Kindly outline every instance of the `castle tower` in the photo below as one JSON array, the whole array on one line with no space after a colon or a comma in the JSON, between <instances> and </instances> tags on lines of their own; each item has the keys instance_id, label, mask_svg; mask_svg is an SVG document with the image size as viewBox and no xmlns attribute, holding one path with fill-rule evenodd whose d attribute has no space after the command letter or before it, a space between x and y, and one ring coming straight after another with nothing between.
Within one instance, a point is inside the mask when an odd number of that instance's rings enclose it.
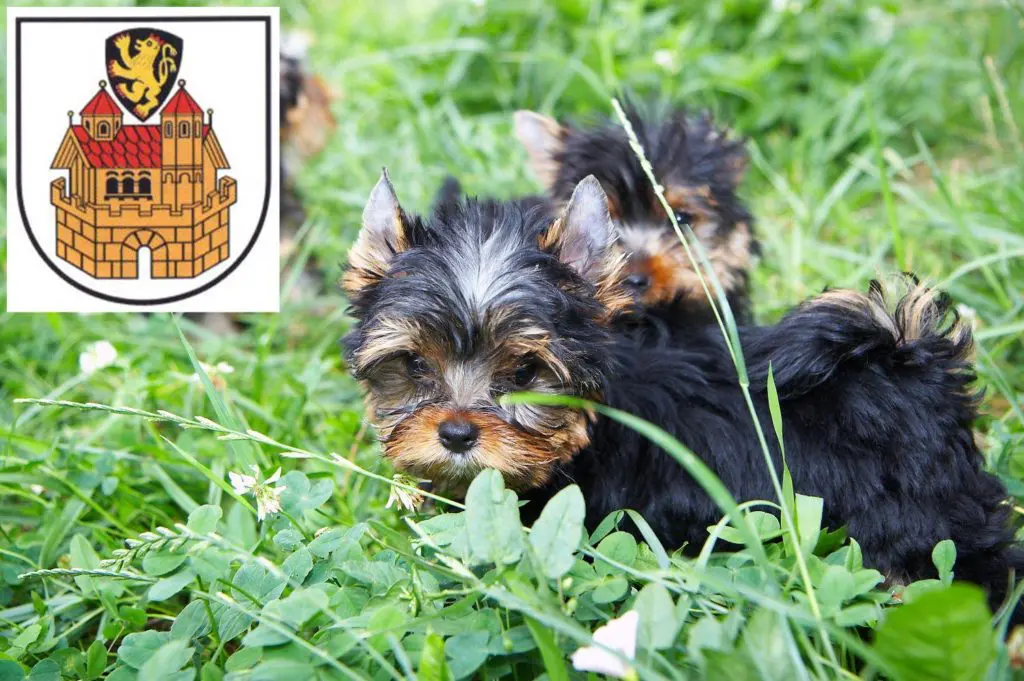
<instances>
[{"instance_id":1,"label":"castle tower","mask_svg":"<svg viewBox=\"0 0 1024 681\"><path fill-rule=\"evenodd\" d=\"M167 103L161 113L162 161L161 180L164 200L176 209L201 200L205 193L203 178L203 111L185 89L185 81L180 79L178 90Z\"/></svg>"},{"instance_id":2,"label":"castle tower","mask_svg":"<svg viewBox=\"0 0 1024 681\"><path fill-rule=\"evenodd\" d=\"M100 80L99 84L100 90L85 106L81 111L82 124L89 136L96 140L107 141L114 139L123 124L123 114L113 99L106 91L107 82Z\"/></svg>"}]
</instances>

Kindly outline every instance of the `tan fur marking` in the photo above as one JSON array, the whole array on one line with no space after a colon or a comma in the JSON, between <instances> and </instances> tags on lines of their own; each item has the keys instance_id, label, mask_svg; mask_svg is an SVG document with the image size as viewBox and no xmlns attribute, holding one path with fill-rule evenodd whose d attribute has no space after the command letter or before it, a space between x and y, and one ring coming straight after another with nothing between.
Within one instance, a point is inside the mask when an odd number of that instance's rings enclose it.
<instances>
[{"instance_id":1,"label":"tan fur marking","mask_svg":"<svg viewBox=\"0 0 1024 681\"><path fill-rule=\"evenodd\" d=\"M891 333L899 345L927 337L942 336L963 348L960 360L970 361L973 354L970 324L956 316L953 323L946 326L947 319L954 318L937 303L940 293L910 276L897 276L883 282L873 282L867 293L849 290L830 290L806 302L807 306L830 305L840 307L853 313L867 315L877 324Z\"/></svg>"},{"instance_id":2,"label":"tan fur marking","mask_svg":"<svg viewBox=\"0 0 1024 681\"><path fill-rule=\"evenodd\" d=\"M655 245L630 256L628 270L646 273L651 280L651 284L639 300L644 304L651 305L666 303L679 298L696 302L706 301L706 296L694 267L674 232L665 232ZM743 284L743 275L751 268L751 236L749 228L745 223L739 223L728 235L709 246L705 244L707 255L716 276L727 294Z\"/></svg>"},{"instance_id":3,"label":"tan fur marking","mask_svg":"<svg viewBox=\"0 0 1024 681\"><path fill-rule=\"evenodd\" d=\"M395 429L385 448L385 454L397 468L431 479L453 482L471 479L479 470L490 467L500 471L511 489L524 490L542 485L549 480L557 463L568 460L589 442L584 413L567 411L565 425L554 432L542 436L529 434L515 428L493 415L470 410L459 411L429 406L410 416ZM437 429L441 422L454 416L466 418L479 428L480 434L477 446L466 455L458 456L450 454L437 439Z\"/></svg>"}]
</instances>

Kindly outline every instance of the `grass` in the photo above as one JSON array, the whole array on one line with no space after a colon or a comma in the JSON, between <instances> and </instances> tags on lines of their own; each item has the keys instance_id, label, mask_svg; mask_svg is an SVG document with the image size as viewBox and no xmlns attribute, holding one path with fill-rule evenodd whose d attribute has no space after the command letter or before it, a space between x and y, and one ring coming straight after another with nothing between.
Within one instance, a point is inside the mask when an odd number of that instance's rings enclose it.
<instances>
[{"instance_id":1,"label":"grass","mask_svg":"<svg viewBox=\"0 0 1024 681\"><path fill-rule=\"evenodd\" d=\"M2 315L0 330L0 677L109 679L492 678L577 677L567 657L604 621L633 607L641 613L639 654L632 665L641 678L778 678L1009 679L1021 644L1003 645L977 592L948 582L956 566L947 545L935 549L940 579L912 586L896 608L853 544L815 522L815 500L782 488L796 518L784 528L767 513L780 499L739 505L763 546L749 537L743 552L684 559L614 529L614 517L586 538L579 533L578 501L569 494L544 514L563 520L527 534L519 529L514 499L492 476L479 478L463 512L438 500L436 516L386 508L392 475L363 426L359 388L346 375L337 342L348 326L343 297L332 287L321 298L272 316L250 315L251 328L238 338L216 337L182 318L183 340L167 315ZM305 243L334 281L369 190L385 164L407 209L424 209L446 173L456 172L469 192L511 196L537 190L511 131L511 110L530 107L563 116L613 116L611 98L623 90L709 108L750 138L751 166L743 192L752 206L764 252L753 281L757 318L766 323L825 286L862 287L879 272L906 267L947 289L977 324L979 376L987 394L979 426L987 464L1017 496L1024 494L1024 347L1024 168L1021 153L1024 106L1024 11L1018 2L764 3L745 0L709 3L519 1L509 2L284 3L283 22L314 33L313 65L337 90L338 134L298 179L311 214ZM255 463L266 477L280 465L284 473L283 513L257 523L252 495L236 497L226 475ZM117 363L88 376L79 372L79 354L100 339L117 347ZM13 402L17 397L112 405L118 409ZM740 528L724 520L713 535L744 543ZM197 362L234 367L204 376ZM500 542L483 528L500 528Z\"/></svg>"}]
</instances>

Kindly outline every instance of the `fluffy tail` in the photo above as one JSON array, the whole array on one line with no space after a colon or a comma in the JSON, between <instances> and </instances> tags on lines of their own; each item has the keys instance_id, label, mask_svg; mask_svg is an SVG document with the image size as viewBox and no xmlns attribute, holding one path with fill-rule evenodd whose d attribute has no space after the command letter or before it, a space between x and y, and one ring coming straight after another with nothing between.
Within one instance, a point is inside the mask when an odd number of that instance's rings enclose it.
<instances>
[{"instance_id":1,"label":"fluffy tail","mask_svg":"<svg viewBox=\"0 0 1024 681\"><path fill-rule=\"evenodd\" d=\"M905 371L940 372L946 388L965 392L975 376L972 368L973 340L969 325L961 320L946 294L923 285L910 273L886 282L872 281L866 293L848 290L830 290L806 302L790 313L777 326L753 331L744 344L751 358L752 375L766 374L768 361L772 364L776 385L782 395L795 396L806 392L836 377L839 372L870 366L894 378Z\"/></svg>"}]
</instances>

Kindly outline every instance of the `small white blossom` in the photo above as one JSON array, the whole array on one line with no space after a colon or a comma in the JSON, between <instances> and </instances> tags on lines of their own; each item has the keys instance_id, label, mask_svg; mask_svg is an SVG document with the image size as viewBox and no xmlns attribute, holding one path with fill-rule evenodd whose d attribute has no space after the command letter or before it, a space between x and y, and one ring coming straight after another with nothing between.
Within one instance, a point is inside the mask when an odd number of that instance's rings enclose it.
<instances>
[{"instance_id":1,"label":"small white blossom","mask_svg":"<svg viewBox=\"0 0 1024 681\"><path fill-rule=\"evenodd\" d=\"M653 53L653 60L656 65L668 71L676 71L676 59L675 54L673 51L666 49L659 49Z\"/></svg>"},{"instance_id":2,"label":"small white blossom","mask_svg":"<svg viewBox=\"0 0 1024 681\"><path fill-rule=\"evenodd\" d=\"M114 363L118 355L117 351L109 341L103 340L91 344L79 355L79 365L81 373L87 376Z\"/></svg>"},{"instance_id":3,"label":"small white blossom","mask_svg":"<svg viewBox=\"0 0 1024 681\"><path fill-rule=\"evenodd\" d=\"M42 495L45 489L42 485L36 484L31 484L30 489L34 494L38 495Z\"/></svg>"},{"instance_id":4,"label":"small white blossom","mask_svg":"<svg viewBox=\"0 0 1024 681\"><path fill-rule=\"evenodd\" d=\"M260 522L269 514L281 511L280 495L287 487L282 485L270 486L279 481L282 472L280 467L266 480L260 480L261 475L258 467L252 464L253 475L231 472L227 475L236 493L240 495L248 493L252 493L257 503L257 517Z\"/></svg>"},{"instance_id":5,"label":"small white blossom","mask_svg":"<svg viewBox=\"0 0 1024 681\"><path fill-rule=\"evenodd\" d=\"M235 368L227 362L221 361L217 365L213 366L200 361L200 366L210 379L214 386L221 390L227 385L224 376L234 372ZM199 373L193 373L188 379L193 383L200 384L202 380Z\"/></svg>"},{"instance_id":6,"label":"small white blossom","mask_svg":"<svg viewBox=\"0 0 1024 681\"><path fill-rule=\"evenodd\" d=\"M594 642L621 653L629 662L635 659L639 615L634 609L617 618L612 620L595 631L593 635ZM577 650L571 658L574 668L578 671L596 672L619 678L637 679L635 670L623 660L598 646L586 646Z\"/></svg>"},{"instance_id":7,"label":"small white blossom","mask_svg":"<svg viewBox=\"0 0 1024 681\"><path fill-rule=\"evenodd\" d=\"M390 508L395 504L409 511L415 511L423 502L425 497L421 494L395 485L391 485L389 498L386 504L386 508ZM400 474L396 474L393 478L396 482L404 484L408 486L414 486L418 484L419 480Z\"/></svg>"}]
</instances>

